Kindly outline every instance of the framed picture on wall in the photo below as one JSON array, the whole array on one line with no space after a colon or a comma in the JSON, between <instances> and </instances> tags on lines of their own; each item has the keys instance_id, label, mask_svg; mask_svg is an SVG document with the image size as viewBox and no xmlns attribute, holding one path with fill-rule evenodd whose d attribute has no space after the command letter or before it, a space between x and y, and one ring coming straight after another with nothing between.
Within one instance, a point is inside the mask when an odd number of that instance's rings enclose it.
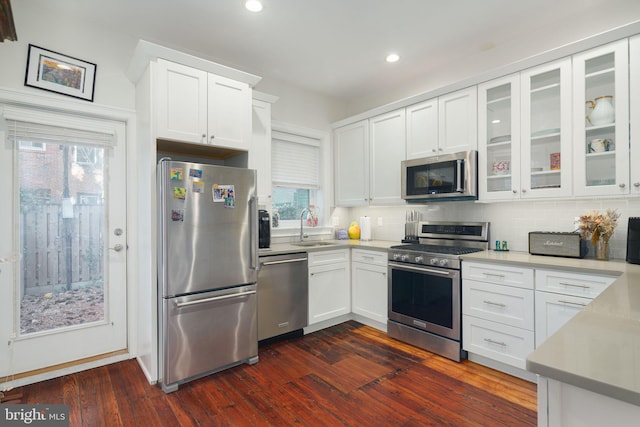
<instances>
[{"instance_id":1,"label":"framed picture on wall","mask_svg":"<svg viewBox=\"0 0 640 427\"><path fill-rule=\"evenodd\" d=\"M55 52L29 44L25 81L25 85L86 100L93 102L95 84L96 64Z\"/></svg>"}]
</instances>

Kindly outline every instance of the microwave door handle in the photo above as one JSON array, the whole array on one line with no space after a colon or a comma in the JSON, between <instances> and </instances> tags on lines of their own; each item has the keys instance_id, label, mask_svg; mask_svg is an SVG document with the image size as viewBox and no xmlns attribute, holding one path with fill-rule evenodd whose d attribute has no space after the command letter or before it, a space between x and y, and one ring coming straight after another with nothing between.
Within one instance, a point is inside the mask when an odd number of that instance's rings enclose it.
<instances>
[{"instance_id":1,"label":"microwave door handle","mask_svg":"<svg viewBox=\"0 0 640 427\"><path fill-rule=\"evenodd\" d=\"M463 165L464 161L462 160L457 160L456 163L456 169L457 177L456 181L457 185L456 192L462 193L464 192L463 183L462 178L463 180Z\"/></svg>"}]
</instances>

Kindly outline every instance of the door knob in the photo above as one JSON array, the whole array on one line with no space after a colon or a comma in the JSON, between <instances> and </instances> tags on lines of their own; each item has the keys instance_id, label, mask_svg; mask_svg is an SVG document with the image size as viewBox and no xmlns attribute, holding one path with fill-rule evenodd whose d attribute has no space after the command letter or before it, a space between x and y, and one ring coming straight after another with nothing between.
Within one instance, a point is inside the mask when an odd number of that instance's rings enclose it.
<instances>
[{"instance_id":1,"label":"door knob","mask_svg":"<svg viewBox=\"0 0 640 427\"><path fill-rule=\"evenodd\" d=\"M620 183L619 186L621 189L625 188L626 186L626 184L624 183Z\"/></svg>"},{"instance_id":2,"label":"door knob","mask_svg":"<svg viewBox=\"0 0 640 427\"><path fill-rule=\"evenodd\" d=\"M114 235L117 236L121 236L123 234L123 230L120 228L116 228L114 231Z\"/></svg>"},{"instance_id":3,"label":"door knob","mask_svg":"<svg viewBox=\"0 0 640 427\"><path fill-rule=\"evenodd\" d=\"M112 248L108 248L117 252L118 252L122 251L124 248L125 247L121 244L117 244Z\"/></svg>"}]
</instances>

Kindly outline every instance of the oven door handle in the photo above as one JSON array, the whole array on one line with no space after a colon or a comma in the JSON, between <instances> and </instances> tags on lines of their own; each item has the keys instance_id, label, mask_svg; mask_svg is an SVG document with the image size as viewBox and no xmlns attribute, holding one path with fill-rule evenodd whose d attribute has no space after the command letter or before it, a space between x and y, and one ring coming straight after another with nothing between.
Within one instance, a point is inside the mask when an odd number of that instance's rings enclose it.
<instances>
[{"instance_id":1,"label":"oven door handle","mask_svg":"<svg viewBox=\"0 0 640 427\"><path fill-rule=\"evenodd\" d=\"M445 270L434 269L423 267L418 267L402 264L390 262L388 263L389 268L395 268L423 273L428 273L447 277L451 275L451 271Z\"/></svg>"}]
</instances>

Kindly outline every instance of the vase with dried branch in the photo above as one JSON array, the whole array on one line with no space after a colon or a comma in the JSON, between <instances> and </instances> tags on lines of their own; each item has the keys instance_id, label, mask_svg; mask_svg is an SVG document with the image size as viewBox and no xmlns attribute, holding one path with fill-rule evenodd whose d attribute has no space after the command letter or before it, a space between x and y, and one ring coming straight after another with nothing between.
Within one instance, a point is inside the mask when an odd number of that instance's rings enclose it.
<instances>
[{"instance_id":1,"label":"vase with dried branch","mask_svg":"<svg viewBox=\"0 0 640 427\"><path fill-rule=\"evenodd\" d=\"M602 260L607 260L609 257L608 253L609 247L609 241L615 230L620 214L616 209L609 209L603 214L597 211L591 211L584 215L580 216L580 225L579 229L583 239L591 240L592 244L596 249L596 258Z\"/></svg>"}]
</instances>

